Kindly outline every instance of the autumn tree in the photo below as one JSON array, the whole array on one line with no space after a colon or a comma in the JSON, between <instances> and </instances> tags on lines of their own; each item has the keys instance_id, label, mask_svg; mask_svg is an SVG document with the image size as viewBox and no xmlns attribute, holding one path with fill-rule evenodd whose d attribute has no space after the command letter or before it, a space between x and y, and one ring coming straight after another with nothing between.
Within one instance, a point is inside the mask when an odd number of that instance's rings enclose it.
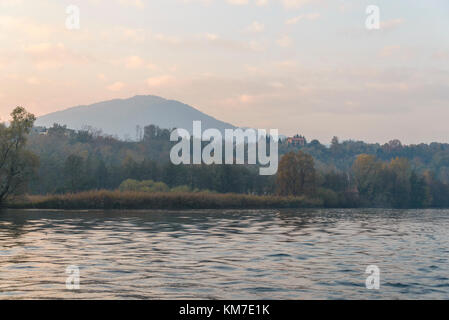
<instances>
[{"instance_id":1,"label":"autumn tree","mask_svg":"<svg viewBox=\"0 0 449 320\"><path fill-rule=\"evenodd\" d=\"M408 159L396 157L388 163L384 163L376 159L376 156L363 154L358 156L353 166L353 174L360 196L365 201L364 205L385 206L397 208L420 207L426 205L429 201L429 194L425 179L412 170Z\"/></svg>"},{"instance_id":2,"label":"autumn tree","mask_svg":"<svg viewBox=\"0 0 449 320\"><path fill-rule=\"evenodd\" d=\"M281 159L278 170L277 179L277 186L278 194L283 195L312 195L315 193L316 185L316 172L314 166L314 160L311 156L301 151L297 153L291 152L284 155Z\"/></svg>"},{"instance_id":3,"label":"autumn tree","mask_svg":"<svg viewBox=\"0 0 449 320\"><path fill-rule=\"evenodd\" d=\"M38 157L29 151L25 150L26 141L32 127L36 118L33 114L29 113L22 107L16 107L11 114L12 119L8 127L4 124L0 124L0 205L9 197L24 192L28 182L38 165Z\"/></svg>"},{"instance_id":4,"label":"autumn tree","mask_svg":"<svg viewBox=\"0 0 449 320\"><path fill-rule=\"evenodd\" d=\"M404 208L408 207L410 202L411 184L411 170L409 162L406 158L394 158L390 163L388 167L389 173L389 184L386 180L383 185L389 185L390 188L389 193L390 199L390 203L393 207L398 208Z\"/></svg>"},{"instance_id":5,"label":"autumn tree","mask_svg":"<svg viewBox=\"0 0 449 320\"><path fill-rule=\"evenodd\" d=\"M365 200L370 202L374 202L376 197L379 195L383 187L380 180L382 176L383 166L381 162L377 160L375 156L366 154L360 154L356 159L353 165L352 169L356 185L360 196Z\"/></svg>"}]
</instances>

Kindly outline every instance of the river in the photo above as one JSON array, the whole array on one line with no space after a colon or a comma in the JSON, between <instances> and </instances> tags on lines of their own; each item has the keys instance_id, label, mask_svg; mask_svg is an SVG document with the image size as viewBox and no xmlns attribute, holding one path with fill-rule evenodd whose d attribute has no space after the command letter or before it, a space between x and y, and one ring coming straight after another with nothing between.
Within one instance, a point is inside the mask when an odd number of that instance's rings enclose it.
<instances>
[{"instance_id":1,"label":"river","mask_svg":"<svg viewBox=\"0 0 449 320\"><path fill-rule=\"evenodd\" d=\"M302 209L298 210L210 210L188 211L58 211L0 210L0 299L289 299L449 299L449 210L321 209ZM379 270L379 289L366 289L366 268L374 264ZM68 266L79 270L79 289L71 290L66 285Z\"/></svg>"}]
</instances>

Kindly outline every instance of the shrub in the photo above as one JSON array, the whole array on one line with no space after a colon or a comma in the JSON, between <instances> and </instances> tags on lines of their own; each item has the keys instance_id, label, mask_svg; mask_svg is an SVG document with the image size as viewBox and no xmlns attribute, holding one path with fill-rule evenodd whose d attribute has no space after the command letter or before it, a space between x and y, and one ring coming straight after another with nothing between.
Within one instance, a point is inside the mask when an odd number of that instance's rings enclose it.
<instances>
[{"instance_id":1,"label":"shrub","mask_svg":"<svg viewBox=\"0 0 449 320\"><path fill-rule=\"evenodd\" d=\"M180 185L182 186L177 186L171 189L171 192L192 192L192 191L190 187L186 185ZM194 192L198 192L198 190L194 190Z\"/></svg>"},{"instance_id":2,"label":"shrub","mask_svg":"<svg viewBox=\"0 0 449 320\"><path fill-rule=\"evenodd\" d=\"M130 191L135 192L168 192L169 188L165 183L161 182L155 182L151 180L137 181L138 180L128 179L121 183L119 187L119 191L124 192Z\"/></svg>"}]
</instances>

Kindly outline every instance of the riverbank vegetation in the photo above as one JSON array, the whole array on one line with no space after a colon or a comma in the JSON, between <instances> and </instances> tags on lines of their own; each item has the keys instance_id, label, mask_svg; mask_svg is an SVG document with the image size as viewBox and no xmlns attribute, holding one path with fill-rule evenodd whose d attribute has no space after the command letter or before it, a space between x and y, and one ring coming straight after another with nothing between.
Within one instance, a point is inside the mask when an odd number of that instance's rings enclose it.
<instances>
[{"instance_id":1,"label":"riverbank vegetation","mask_svg":"<svg viewBox=\"0 0 449 320\"><path fill-rule=\"evenodd\" d=\"M8 202L8 208L33 209L147 209L232 209L243 208L247 209L270 208L301 208L320 207L324 204L318 199L312 199L304 196L294 197L264 196L237 194L222 194L206 192L148 192L114 191L101 190L69 194L51 195L41 196L29 196L16 198Z\"/></svg>"},{"instance_id":2,"label":"riverbank vegetation","mask_svg":"<svg viewBox=\"0 0 449 320\"><path fill-rule=\"evenodd\" d=\"M0 125L0 189L4 194L0 201L25 193L30 196L8 203L12 206L59 208L164 208L206 208L323 206L328 207L381 207L404 208L449 207L449 144L436 143L405 146L395 139L383 145L352 141L340 142L336 136L328 147L315 140L298 145L293 145L281 139L279 147L280 159L278 174L274 176L260 176L258 165L173 165L169 160L169 153L173 143L169 140L170 130L150 125L145 127L142 139L124 140L102 134L99 130L87 127L77 131L56 124L50 129L31 128L35 117L19 107L12 114L11 125Z\"/></svg>"}]
</instances>

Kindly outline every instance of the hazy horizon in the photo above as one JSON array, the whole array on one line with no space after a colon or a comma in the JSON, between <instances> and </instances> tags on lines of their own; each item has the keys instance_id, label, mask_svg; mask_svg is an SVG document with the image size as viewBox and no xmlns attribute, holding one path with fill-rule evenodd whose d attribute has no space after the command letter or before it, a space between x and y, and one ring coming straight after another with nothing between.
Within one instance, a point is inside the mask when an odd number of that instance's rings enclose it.
<instances>
[{"instance_id":1,"label":"hazy horizon","mask_svg":"<svg viewBox=\"0 0 449 320\"><path fill-rule=\"evenodd\" d=\"M139 95L155 95L187 104L219 120L243 127L275 128L288 135L299 133L327 144L335 134L342 140L349 139L383 143L396 138L405 143L449 142L449 128L446 123L449 111L449 44L447 40L449 3L443 0L356 1L352 0L151 0L81 0L74 3L80 10L80 30L66 29L67 7L73 2L45 0L31 3L23 0L0 0L0 39L3 44L0 50L0 118L5 121L15 105L22 105L38 116L80 105L88 105L102 101ZM366 7L373 4L380 7L381 30L366 30Z\"/></svg>"},{"instance_id":2,"label":"hazy horizon","mask_svg":"<svg viewBox=\"0 0 449 320\"><path fill-rule=\"evenodd\" d=\"M44 117L71 109L75 110L79 108L88 107L106 102L109 102L132 99L138 96L133 96L126 98L115 98L111 100L103 101L98 101L93 103L89 105L79 105L59 110L43 115L39 116L38 118ZM304 135L308 142L317 139L321 144L330 146L331 141L324 141L320 140L315 137L308 136L303 133L299 131L289 135L285 135L281 128L279 134L283 136L292 136L297 134ZM376 144L377 143L382 145L391 141L396 139L395 138L391 138L385 141L370 141L359 139L356 137L349 137L345 139L340 139L340 142L345 141L363 141L363 142ZM432 141L428 142L408 143L401 141L405 145L436 142L439 143L445 142L443 141ZM68 128L78 130L83 129L79 126L76 127L68 125ZM135 126L133 124L133 128L127 135L128 139L132 136L131 132L132 131L135 130ZM98 129L104 132L104 128L93 126L93 128ZM40 126L41 124L39 120L38 120L35 126ZM161 126L165 129L170 129L170 126ZM123 136L118 135L116 138L123 139ZM165 100L170 100L183 103L180 101L169 99ZM91 126L91 123L86 123L87 126ZM141 123L136 125L142 128ZM108 135L107 131L102 134ZM243 126L241 128L247 128L249 127ZM149 123L146 125L155 124L153 123ZM221 121L221 119L217 119L215 120ZM66 125L62 123L58 123L58 124ZM228 123L232 125L234 123ZM339 135L333 135L334 137ZM164 99L164 97L160 97ZM48 125L45 127L49 127Z\"/></svg>"}]
</instances>

